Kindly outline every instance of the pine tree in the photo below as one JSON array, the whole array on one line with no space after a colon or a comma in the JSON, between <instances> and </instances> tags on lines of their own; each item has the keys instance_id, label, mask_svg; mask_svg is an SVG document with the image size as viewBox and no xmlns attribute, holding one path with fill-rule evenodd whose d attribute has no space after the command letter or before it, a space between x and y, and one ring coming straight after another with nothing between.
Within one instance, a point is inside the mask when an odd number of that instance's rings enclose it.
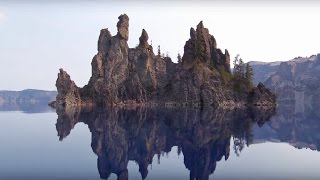
<instances>
[{"instance_id":1,"label":"pine tree","mask_svg":"<svg viewBox=\"0 0 320 180\"><path fill-rule=\"evenodd\" d=\"M249 88L247 89L252 88L253 75L253 71L252 67L248 62L246 65L246 72L245 77L247 84L247 88Z\"/></svg>"},{"instance_id":2,"label":"pine tree","mask_svg":"<svg viewBox=\"0 0 320 180\"><path fill-rule=\"evenodd\" d=\"M177 58L178 59L178 63L181 63L182 62L182 58L179 52Z\"/></svg>"},{"instance_id":3,"label":"pine tree","mask_svg":"<svg viewBox=\"0 0 320 180\"><path fill-rule=\"evenodd\" d=\"M233 73L235 76L239 76L239 66L238 62L239 64L239 59L240 55L238 54L235 58L233 62L234 68L233 69Z\"/></svg>"},{"instance_id":4,"label":"pine tree","mask_svg":"<svg viewBox=\"0 0 320 180\"><path fill-rule=\"evenodd\" d=\"M233 61L234 66L233 73L234 87L236 91L240 92L244 91L248 91L252 88L253 84L252 82L253 78L253 70L249 63L245 64L243 60L242 59L238 54Z\"/></svg>"},{"instance_id":5,"label":"pine tree","mask_svg":"<svg viewBox=\"0 0 320 180\"><path fill-rule=\"evenodd\" d=\"M243 61L241 57L239 60L239 66L238 64L239 68L239 72L240 76L242 79L245 78L245 66Z\"/></svg>"},{"instance_id":6,"label":"pine tree","mask_svg":"<svg viewBox=\"0 0 320 180\"><path fill-rule=\"evenodd\" d=\"M160 45L158 45L158 56L160 57L161 56Z\"/></svg>"}]
</instances>

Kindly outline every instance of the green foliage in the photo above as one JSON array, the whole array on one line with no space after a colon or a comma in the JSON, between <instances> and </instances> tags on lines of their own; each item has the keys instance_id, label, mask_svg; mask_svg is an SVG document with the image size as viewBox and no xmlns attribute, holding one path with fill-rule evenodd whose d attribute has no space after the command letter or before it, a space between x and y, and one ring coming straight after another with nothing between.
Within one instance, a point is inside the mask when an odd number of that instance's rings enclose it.
<instances>
[{"instance_id":1,"label":"green foliage","mask_svg":"<svg viewBox=\"0 0 320 180\"><path fill-rule=\"evenodd\" d=\"M233 72L233 82L234 90L237 92L248 92L252 89L253 83L252 84L253 78L253 70L250 64L249 63L245 64L238 54L234 59L233 63L234 67Z\"/></svg>"},{"instance_id":2,"label":"green foliage","mask_svg":"<svg viewBox=\"0 0 320 180\"><path fill-rule=\"evenodd\" d=\"M158 45L158 55L160 58L161 54L160 45Z\"/></svg>"},{"instance_id":3,"label":"green foliage","mask_svg":"<svg viewBox=\"0 0 320 180\"><path fill-rule=\"evenodd\" d=\"M253 71L252 67L248 62L246 65L245 80L247 88L247 89L251 89L253 85Z\"/></svg>"},{"instance_id":4,"label":"green foliage","mask_svg":"<svg viewBox=\"0 0 320 180\"><path fill-rule=\"evenodd\" d=\"M179 52L177 56L178 63L181 63L182 62L182 58Z\"/></svg>"},{"instance_id":5,"label":"green foliage","mask_svg":"<svg viewBox=\"0 0 320 180\"><path fill-rule=\"evenodd\" d=\"M226 71L224 67L225 66L218 66L218 68L217 68L221 76L224 83L228 83L229 82L233 79L233 75L229 72Z\"/></svg>"}]
</instances>

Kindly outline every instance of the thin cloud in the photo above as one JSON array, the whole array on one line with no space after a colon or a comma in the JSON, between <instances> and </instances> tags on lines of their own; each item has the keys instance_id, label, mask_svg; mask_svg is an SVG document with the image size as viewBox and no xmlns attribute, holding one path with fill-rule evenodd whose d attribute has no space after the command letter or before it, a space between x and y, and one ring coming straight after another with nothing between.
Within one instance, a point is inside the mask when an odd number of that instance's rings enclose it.
<instances>
[{"instance_id":1,"label":"thin cloud","mask_svg":"<svg viewBox=\"0 0 320 180\"><path fill-rule=\"evenodd\" d=\"M4 14L6 13L0 12L0 23L4 23L7 19L7 16Z\"/></svg>"}]
</instances>

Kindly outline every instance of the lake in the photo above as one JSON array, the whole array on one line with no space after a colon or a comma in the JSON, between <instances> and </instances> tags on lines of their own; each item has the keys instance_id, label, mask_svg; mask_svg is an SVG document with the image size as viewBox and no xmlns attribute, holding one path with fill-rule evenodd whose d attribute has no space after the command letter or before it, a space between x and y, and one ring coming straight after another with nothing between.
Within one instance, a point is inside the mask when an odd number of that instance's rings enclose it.
<instances>
[{"instance_id":1,"label":"lake","mask_svg":"<svg viewBox=\"0 0 320 180\"><path fill-rule=\"evenodd\" d=\"M296 111L294 105L279 105L276 110L254 109L244 110L194 109L135 108L127 109L84 109L74 108L56 111L49 108L34 108L30 111L6 110L0 111L0 179L118 179L190 179L320 179L320 152L320 116L316 110L306 109L302 112Z\"/></svg>"}]
</instances>

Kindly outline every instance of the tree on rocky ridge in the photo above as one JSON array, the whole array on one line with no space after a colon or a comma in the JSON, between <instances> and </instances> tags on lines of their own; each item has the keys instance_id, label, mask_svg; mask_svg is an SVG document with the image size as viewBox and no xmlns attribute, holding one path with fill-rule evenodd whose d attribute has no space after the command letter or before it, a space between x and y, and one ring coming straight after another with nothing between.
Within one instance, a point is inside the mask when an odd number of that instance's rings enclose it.
<instances>
[{"instance_id":1,"label":"tree on rocky ridge","mask_svg":"<svg viewBox=\"0 0 320 180\"><path fill-rule=\"evenodd\" d=\"M246 63L246 70L245 77L247 88L252 88L253 76L253 70L252 66L248 63Z\"/></svg>"},{"instance_id":2,"label":"tree on rocky ridge","mask_svg":"<svg viewBox=\"0 0 320 180\"><path fill-rule=\"evenodd\" d=\"M182 58L179 52L177 56L178 62L179 63L183 62L182 61Z\"/></svg>"},{"instance_id":3,"label":"tree on rocky ridge","mask_svg":"<svg viewBox=\"0 0 320 180\"><path fill-rule=\"evenodd\" d=\"M160 58L161 54L160 45L158 45L158 55Z\"/></svg>"},{"instance_id":4,"label":"tree on rocky ridge","mask_svg":"<svg viewBox=\"0 0 320 180\"><path fill-rule=\"evenodd\" d=\"M169 53L167 50L166 55L165 57L170 58Z\"/></svg>"},{"instance_id":5,"label":"tree on rocky ridge","mask_svg":"<svg viewBox=\"0 0 320 180\"><path fill-rule=\"evenodd\" d=\"M237 55L234 60L233 63L234 67L233 72L233 78L234 86L235 90L239 92L242 91L247 91L251 90L253 82L253 70L249 63L245 64L240 56L241 55Z\"/></svg>"}]
</instances>

